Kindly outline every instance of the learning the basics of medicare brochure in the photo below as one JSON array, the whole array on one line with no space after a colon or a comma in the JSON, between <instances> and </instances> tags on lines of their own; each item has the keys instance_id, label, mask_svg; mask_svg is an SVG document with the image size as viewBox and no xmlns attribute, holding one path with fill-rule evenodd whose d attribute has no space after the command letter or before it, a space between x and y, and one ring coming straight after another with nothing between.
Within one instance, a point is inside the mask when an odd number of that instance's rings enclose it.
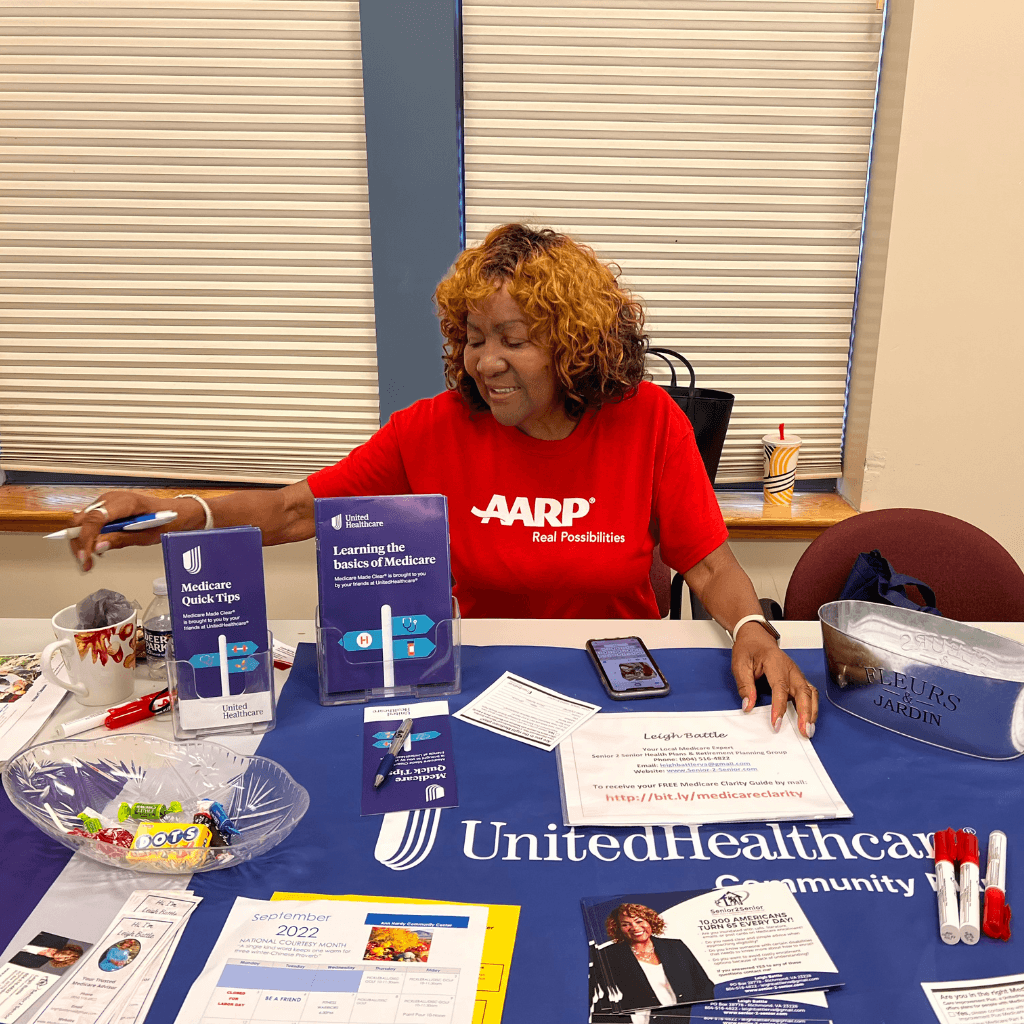
<instances>
[{"instance_id":1,"label":"learning the basics of medicare brochure","mask_svg":"<svg viewBox=\"0 0 1024 1024\"><path fill-rule=\"evenodd\" d=\"M808 741L798 733L795 711L791 704L777 733L771 731L768 705L751 711L601 714L592 718L558 745L564 824L578 826L664 824L702 824L734 821L805 820L853 817Z\"/></svg>"}]
</instances>

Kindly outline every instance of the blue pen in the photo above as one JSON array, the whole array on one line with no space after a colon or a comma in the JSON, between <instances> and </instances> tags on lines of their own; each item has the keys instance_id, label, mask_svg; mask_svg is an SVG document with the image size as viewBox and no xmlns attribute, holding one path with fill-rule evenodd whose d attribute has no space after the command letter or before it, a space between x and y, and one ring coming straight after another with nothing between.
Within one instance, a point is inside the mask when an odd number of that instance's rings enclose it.
<instances>
[{"instance_id":1,"label":"blue pen","mask_svg":"<svg viewBox=\"0 0 1024 1024\"><path fill-rule=\"evenodd\" d=\"M177 518L177 512L167 510L153 513L113 520L102 527L100 533L106 534L115 532L147 530L159 527ZM46 535L46 539L73 539L79 536L81 527L71 527L66 529Z\"/></svg>"},{"instance_id":2,"label":"blue pen","mask_svg":"<svg viewBox=\"0 0 1024 1024\"><path fill-rule=\"evenodd\" d=\"M385 780L392 769L398 753L406 741L411 731L414 719L410 718L405 718L395 733L387 752L382 759L376 773L374 783L374 789L378 788Z\"/></svg>"}]
</instances>

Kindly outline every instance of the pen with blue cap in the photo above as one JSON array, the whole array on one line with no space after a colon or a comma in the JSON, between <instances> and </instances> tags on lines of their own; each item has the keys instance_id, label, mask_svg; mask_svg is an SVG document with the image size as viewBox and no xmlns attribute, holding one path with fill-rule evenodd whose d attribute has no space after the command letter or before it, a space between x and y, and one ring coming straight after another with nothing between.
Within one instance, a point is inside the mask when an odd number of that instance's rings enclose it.
<instances>
[{"instance_id":1,"label":"pen with blue cap","mask_svg":"<svg viewBox=\"0 0 1024 1024\"><path fill-rule=\"evenodd\" d=\"M414 719L410 718L405 718L394 735L386 753L379 764L374 781L374 789L379 788L393 768L397 755L406 741L411 731Z\"/></svg>"},{"instance_id":2,"label":"pen with blue cap","mask_svg":"<svg viewBox=\"0 0 1024 1024\"><path fill-rule=\"evenodd\" d=\"M168 510L156 512L114 520L104 525L99 532L103 534L126 531L137 531L157 528L176 519L178 513ZM78 537L82 528L75 526L46 535L46 539L73 539Z\"/></svg>"}]
</instances>

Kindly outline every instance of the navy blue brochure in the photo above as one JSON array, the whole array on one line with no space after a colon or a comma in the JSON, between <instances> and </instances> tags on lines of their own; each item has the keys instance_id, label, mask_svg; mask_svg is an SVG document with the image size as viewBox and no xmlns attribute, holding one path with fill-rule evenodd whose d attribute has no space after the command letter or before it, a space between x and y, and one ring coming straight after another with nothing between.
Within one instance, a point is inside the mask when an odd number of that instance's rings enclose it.
<instances>
[{"instance_id":1,"label":"navy blue brochure","mask_svg":"<svg viewBox=\"0 0 1024 1024\"><path fill-rule=\"evenodd\" d=\"M443 495L405 495L399 496L327 498L315 500L321 658L323 667L322 691L329 695L394 686L406 688L446 681L443 674L450 666L452 647L452 604L447 502ZM386 677L384 647L390 632L394 677Z\"/></svg>"},{"instance_id":2,"label":"navy blue brochure","mask_svg":"<svg viewBox=\"0 0 1024 1024\"><path fill-rule=\"evenodd\" d=\"M241 695L251 688L253 673L261 672L259 655L269 649L261 531L253 526L202 531L166 533L161 537L172 628L174 660L191 665L193 673L178 672L180 697L221 698ZM227 654L227 672L222 672L221 651Z\"/></svg>"},{"instance_id":3,"label":"navy blue brochure","mask_svg":"<svg viewBox=\"0 0 1024 1024\"><path fill-rule=\"evenodd\" d=\"M390 812L458 806L458 792L453 756L451 728L447 701L439 700L413 704L364 708L361 815L381 814ZM413 718L413 726L405 745L397 754L394 765L381 786L375 790L373 784L379 766L395 733L405 718Z\"/></svg>"}]
</instances>

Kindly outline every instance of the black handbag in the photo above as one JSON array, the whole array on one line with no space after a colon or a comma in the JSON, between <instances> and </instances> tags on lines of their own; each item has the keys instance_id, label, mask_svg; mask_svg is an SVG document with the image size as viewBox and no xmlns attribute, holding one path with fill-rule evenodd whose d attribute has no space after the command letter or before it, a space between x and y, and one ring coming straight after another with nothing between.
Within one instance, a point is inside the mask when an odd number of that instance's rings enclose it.
<instances>
[{"instance_id":1,"label":"black handbag","mask_svg":"<svg viewBox=\"0 0 1024 1024\"><path fill-rule=\"evenodd\" d=\"M941 612L935 606L935 596L933 590L922 581L896 571L878 550L859 554L838 600L857 600L899 607L941 616ZM916 586L927 603L922 607L907 597L905 588L910 585Z\"/></svg>"},{"instance_id":2,"label":"black handbag","mask_svg":"<svg viewBox=\"0 0 1024 1024\"><path fill-rule=\"evenodd\" d=\"M687 359L672 349L650 348L648 352L661 358L667 363L671 372L671 383L664 388L687 416L693 427L697 445L710 481L714 483L721 456L735 397L731 393L696 387L694 369ZM677 386L676 370L670 356L680 360L689 372L690 382L688 387Z\"/></svg>"}]
</instances>

